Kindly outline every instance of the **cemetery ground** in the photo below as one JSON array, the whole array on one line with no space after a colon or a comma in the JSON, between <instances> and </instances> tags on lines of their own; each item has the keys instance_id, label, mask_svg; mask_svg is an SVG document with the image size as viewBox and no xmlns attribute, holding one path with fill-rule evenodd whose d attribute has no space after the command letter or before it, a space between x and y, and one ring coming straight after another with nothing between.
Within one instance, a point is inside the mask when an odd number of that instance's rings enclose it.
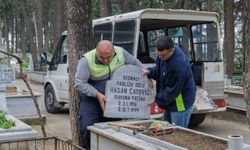
<instances>
[{"instance_id":1,"label":"cemetery ground","mask_svg":"<svg viewBox=\"0 0 250 150\"><path fill-rule=\"evenodd\" d=\"M214 135L225 138L230 134L239 134L243 135L245 144L250 144L250 133L245 112L231 109L229 109L225 112L215 113L207 115L206 119L200 126L196 127L191 127L192 129L206 133ZM46 112L43 101L43 86L44 85L31 83L31 88L34 90L42 93L42 97L40 98L38 103L41 107L42 114L46 116L46 123L45 128L48 135L49 136L56 136L60 137L64 139L71 139L71 132L69 112L67 105L65 109L63 109L60 113L54 114L50 114ZM42 136L42 134L40 126L36 125L32 125L32 128L38 131L39 135ZM23 81L17 79L16 83L20 86L25 87Z\"/></svg>"}]
</instances>

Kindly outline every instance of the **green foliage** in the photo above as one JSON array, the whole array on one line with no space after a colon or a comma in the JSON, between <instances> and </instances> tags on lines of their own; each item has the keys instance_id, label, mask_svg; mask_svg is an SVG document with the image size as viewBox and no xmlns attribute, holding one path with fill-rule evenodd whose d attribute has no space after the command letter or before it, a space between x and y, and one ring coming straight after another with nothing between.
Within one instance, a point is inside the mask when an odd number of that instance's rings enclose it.
<instances>
[{"instance_id":1,"label":"green foliage","mask_svg":"<svg viewBox=\"0 0 250 150\"><path fill-rule=\"evenodd\" d=\"M23 59L23 64L22 64L24 69L28 69L29 65L29 58L27 57Z\"/></svg>"},{"instance_id":2,"label":"green foliage","mask_svg":"<svg viewBox=\"0 0 250 150\"><path fill-rule=\"evenodd\" d=\"M0 64L7 64L7 59L5 58L0 58Z\"/></svg>"},{"instance_id":3,"label":"green foliage","mask_svg":"<svg viewBox=\"0 0 250 150\"><path fill-rule=\"evenodd\" d=\"M2 18L3 16L1 15L5 15L3 14L8 13L8 11L12 10L13 6L12 1L10 0L0 0L0 13Z\"/></svg>"},{"instance_id":4,"label":"green foliage","mask_svg":"<svg viewBox=\"0 0 250 150\"><path fill-rule=\"evenodd\" d=\"M7 129L11 128L11 127L15 126L15 121L11 120L8 120L6 117L6 113L2 110L0 110L0 128Z\"/></svg>"},{"instance_id":5,"label":"green foliage","mask_svg":"<svg viewBox=\"0 0 250 150\"><path fill-rule=\"evenodd\" d=\"M224 10L223 4L223 0L215 0L213 6L213 11L219 14L220 17L219 20L220 18L219 22L221 22L222 17L224 14L223 8Z\"/></svg>"},{"instance_id":6,"label":"green foliage","mask_svg":"<svg viewBox=\"0 0 250 150\"><path fill-rule=\"evenodd\" d=\"M169 0L169 1L164 2L166 3L162 3L165 9L178 9L182 8L182 0L177 0L173 1Z\"/></svg>"},{"instance_id":7,"label":"green foliage","mask_svg":"<svg viewBox=\"0 0 250 150\"><path fill-rule=\"evenodd\" d=\"M234 4L235 8L234 12L235 14L235 21L239 23L240 24L242 24L242 18L243 20L242 12L243 8L244 4L243 6L243 1L242 0L238 0L237 2L236 0Z\"/></svg>"},{"instance_id":8,"label":"green foliage","mask_svg":"<svg viewBox=\"0 0 250 150\"><path fill-rule=\"evenodd\" d=\"M10 23L10 19L13 14L14 13L15 13L18 7L17 1L15 0L0 0L0 18L3 19L4 23L4 24L8 24Z\"/></svg>"},{"instance_id":9,"label":"green foliage","mask_svg":"<svg viewBox=\"0 0 250 150\"><path fill-rule=\"evenodd\" d=\"M100 8L99 1L101 0L92 0L92 17L93 19L101 17L100 16L100 14L99 16L100 12Z\"/></svg>"},{"instance_id":10,"label":"green foliage","mask_svg":"<svg viewBox=\"0 0 250 150\"><path fill-rule=\"evenodd\" d=\"M243 70L243 49L241 48L236 48L234 51L234 67L233 65L234 69L234 74L242 74Z\"/></svg>"},{"instance_id":11,"label":"green foliage","mask_svg":"<svg viewBox=\"0 0 250 150\"><path fill-rule=\"evenodd\" d=\"M117 0L111 0L112 16L113 15L115 15L121 13L121 11L119 5L117 4Z\"/></svg>"}]
</instances>

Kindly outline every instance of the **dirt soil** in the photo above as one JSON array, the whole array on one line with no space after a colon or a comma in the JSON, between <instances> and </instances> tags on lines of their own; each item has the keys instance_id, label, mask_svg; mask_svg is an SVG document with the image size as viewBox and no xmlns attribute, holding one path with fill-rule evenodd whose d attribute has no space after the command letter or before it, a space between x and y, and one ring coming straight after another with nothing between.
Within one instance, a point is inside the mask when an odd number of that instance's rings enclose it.
<instances>
[{"instance_id":1,"label":"dirt soil","mask_svg":"<svg viewBox=\"0 0 250 150\"><path fill-rule=\"evenodd\" d=\"M221 140L206 136L188 132L183 130L176 129L171 133L169 133L164 135L160 135L152 136L153 137L179 146L187 148L191 150L223 150L227 149L227 142Z\"/></svg>"},{"instance_id":2,"label":"dirt soil","mask_svg":"<svg viewBox=\"0 0 250 150\"><path fill-rule=\"evenodd\" d=\"M227 142L222 140L199 134L183 130L177 128L170 131L160 131L155 134L154 130L147 133L147 135L166 142L170 143L192 150L223 150L227 149ZM133 124L133 125L146 127L146 129L148 129L152 122L145 122L143 123Z\"/></svg>"}]
</instances>

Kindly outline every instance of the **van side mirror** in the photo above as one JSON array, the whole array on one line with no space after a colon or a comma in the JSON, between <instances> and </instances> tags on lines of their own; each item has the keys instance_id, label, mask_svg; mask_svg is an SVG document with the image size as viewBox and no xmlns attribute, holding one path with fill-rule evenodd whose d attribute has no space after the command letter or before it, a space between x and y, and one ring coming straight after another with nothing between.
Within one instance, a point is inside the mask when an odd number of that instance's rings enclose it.
<instances>
[{"instance_id":1,"label":"van side mirror","mask_svg":"<svg viewBox=\"0 0 250 150\"><path fill-rule=\"evenodd\" d=\"M42 52L40 56L41 62L41 64L48 64L49 63L47 59L47 55L44 51L43 54Z\"/></svg>"}]
</instances>

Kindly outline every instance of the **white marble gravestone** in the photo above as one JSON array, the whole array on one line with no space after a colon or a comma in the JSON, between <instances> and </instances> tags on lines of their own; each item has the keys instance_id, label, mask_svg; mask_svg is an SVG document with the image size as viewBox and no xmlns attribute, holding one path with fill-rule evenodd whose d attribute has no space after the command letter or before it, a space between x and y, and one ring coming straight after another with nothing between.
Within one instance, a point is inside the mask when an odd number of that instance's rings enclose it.
<instances>
[{"instance_id":1,"label":"white marble gravestone","mask_svg":"<svg viewBox=\"0 0 250 150\"><path fill-rule=\"evenodd\" d=\"M139 67L131 65L125 65L115 71L112 75L111 80L107 81L105 91L106 98L107 102L105 106L104 115L105 117L116 118L149 118L150 116L150 106L148 106L148 104L152 99L152 95L151 91L148 86L148 80L146 76L143 76L143 72L142 71Z\"/></svg>"},{"instance_id":2,"label":"white marble gravestone","mask_svg":"<svg viewBox=\"0 0 250 150\"><path fill-rule=\"evenodd\" d=\"M7 113L8 112L7 105L6 101L5 94L4 92L0 91L0 111L3 111Z\"/></svg>"},{"instance_id":3,"label":"white marble gravestone","mask_svg":"<svg viewBox=\"0 0 250 150\"><path fill-rule=\"evenodd\" d=\"M15 85L15 69L11 68L6 65L0 65L0 86L11 86Z\"/></svg>"},{"instance_id":4,"label":"white marble gravestone","mask_svg":"<svg viewBox=\"0 0 250 150\"><path fill-rule=\"evenodd\" d=\"M11 71L13 74L13 70L10 69L7 65L1 64L0 65L0 110L5 111L3 112L8 112L6 100L5 95L5 86L10 83L13 83L10 81L14 81L11 79L14 77L11 75L10 74ZM12 77L9 77L10 76Z\"/></svg>"}]
</instances>

